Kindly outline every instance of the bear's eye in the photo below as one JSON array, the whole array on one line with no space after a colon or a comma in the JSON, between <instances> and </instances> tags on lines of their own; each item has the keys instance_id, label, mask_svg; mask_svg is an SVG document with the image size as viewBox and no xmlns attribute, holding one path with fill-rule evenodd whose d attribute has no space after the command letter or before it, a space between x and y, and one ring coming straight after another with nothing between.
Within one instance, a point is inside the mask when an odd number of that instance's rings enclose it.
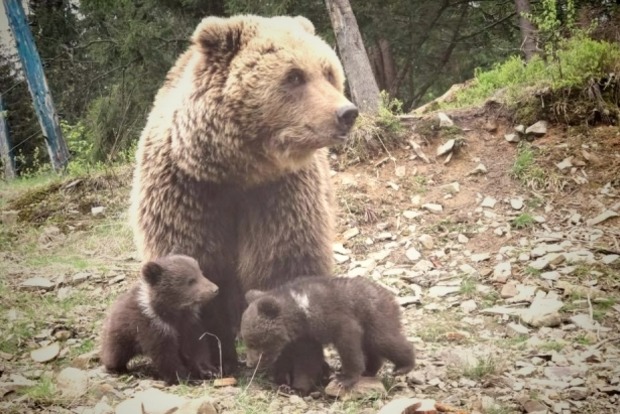
<instances>
[{"instance_id":1,"label":"bear's eye","mask_svg":"<svg viewBox=\"0 0 620 414\"><path fill-rule=\"evenodd\" d=\"M335 84L335 77L332 71L327 71L325 74L326 79L332 84Z\"/></svg>"},{"instance_id":2,"label":"bear's eye","mask_svg":"<svg viewBox=\"0 0 620 414\"><path fill-rule=\"evenodd\" d=\"M305 76L303 71L299 69L293 69L288 72L288 73L286 77L286 82L291 85L294 86L299 86L305 83Z\"/></svg>"},{"instance_id":3,"label":"bear's eye","mask_svg":"<svg viewBox=\"0 0 620 414\"><path fill-rule=\"evenodd\" d=\"M197 282L197 280L195 279L191 279L188 281L188 285L191 286L195 285Z\"/></svg>"}]
</instances>

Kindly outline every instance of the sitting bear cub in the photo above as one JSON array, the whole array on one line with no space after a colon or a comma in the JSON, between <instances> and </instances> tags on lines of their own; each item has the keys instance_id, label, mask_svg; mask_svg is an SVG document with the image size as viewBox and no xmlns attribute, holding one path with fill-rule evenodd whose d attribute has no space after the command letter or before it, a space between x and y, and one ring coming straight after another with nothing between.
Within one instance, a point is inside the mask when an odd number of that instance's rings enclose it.
<instances>
[{"instance_id":1,"label":"sitting bear cub","mask_svg":"<svg viewBox=\"0 0 620 414\"><path fill-rule=\"evenodd\" d=\"M144 355L151 358L153 366L161 378L170 384L177 383L179 379L202 378L211 370L209 351L205 340L198 340L205 330L200 321L202 307L214 298L218 292L218 287L203 276L196 259L183 255L169 255L147 263L142 268L140 281L118 299L111 309L104 324L102 341L101 360L108 371L118 373L126 371L128 362L137 355Z\"/></svg>"},{"instance_id":2,"label":"sitting bear cub","mask_svg":"<svg viewBox=\"0 0 620 414\"><path fill-rule=\"evenodd\" d=\"M287 344L302 337L314 339L324 345L333 344L341 357L341 372L336 378L343 388L351 388L363 376L375 376L386 358L395 364L394 373L398 375L409 372L415 365L413 347L401 333L400 308L391 292L365 278L307 277L299 279L267 292L251 290L245 294L249 305L242 317L241 334L247 348L247 366L254 366L260 362L268 365L274 362Z\"/></svg>"}]
</instances>

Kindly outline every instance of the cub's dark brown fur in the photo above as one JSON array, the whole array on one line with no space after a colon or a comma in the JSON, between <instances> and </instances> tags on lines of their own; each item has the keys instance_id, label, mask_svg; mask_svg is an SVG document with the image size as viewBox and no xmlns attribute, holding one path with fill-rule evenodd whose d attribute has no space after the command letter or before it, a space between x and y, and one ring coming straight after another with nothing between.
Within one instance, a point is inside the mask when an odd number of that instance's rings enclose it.
<instances>
[{"instance_id":1,"label":"cub's dark brown fur","mask_svg":"<svg viewBox=\"0 0 620 414\"><path fill-rule=\"evenodd\" d=\"M338 380L343 387L348 388L354 385L361 376L375 376L382 365L384 357L395 364L394 373L398 375L410 371L414 366L414 352L412 346L401 333L400 309L393 295L387 290L365 278L308 277L299 279L267 292L252 290L245 295L249 305L242 318L241 334L247 348L247 364L254 367L259 361L269 365L277 359L288 344L303 337L311 338L324 345L333 344L340 355L342 367Z\"/></svg>"},{"instance_id":2,"label":"cub's dark brown fur","mask_svg":"<svg viewBox=\"0 0 620 414\"><path fill-rule=\"evenodd\" d=\"M169 383L176 383L178 379L201 378L212 370L209 351L206 341L198 341L205 330L200 318L203 307L217 295L218 287L203 276L196 260L185 255L170 255L146 263L142 268L140 281L118 299L111 309L104 324L101 359L108 371L118 373L126 371L128 362L137 355L145 355L151 358L154 367L161 378Z\"/></svg>"}]
</instances>

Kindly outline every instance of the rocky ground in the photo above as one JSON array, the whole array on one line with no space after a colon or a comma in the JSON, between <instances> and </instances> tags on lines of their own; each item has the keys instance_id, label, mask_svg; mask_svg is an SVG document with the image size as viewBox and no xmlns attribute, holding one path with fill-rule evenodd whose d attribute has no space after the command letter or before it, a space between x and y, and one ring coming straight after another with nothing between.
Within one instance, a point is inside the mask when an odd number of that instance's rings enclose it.
<instances>
[{"instance_id":1,"label":"rocky ground","mask_svg":"<svg viewBox=\"0 0 620 414\"><path fill-rule=\"evenodd\" d=\"M212 413L284 412L289 413L400 413L404 409L392 406L403 398L419 398L439 410L490 414L525 413L616 413L620 404L620 134L617 127L575 128L536 126L526 132L484 111L460 111L443 118L432 114L423 119L406 119L411 133L403 145L361 164L333 155L333 178L339 202L339 235L333 249L339 275L370 277L393 291L402 305L406 334L416 346L418 367L405 377L391 377L389 364L380 375L380 389L375 384L357 396L336 399L320 392L304 398L275 390L264 377L243 371L232 386L210 382L169 387L148 378L148 369L117 378L104 373L97 360L98 334L105 311L114 298L135 280L138 267L125 212L132 169L128 168L63 180L51 178L0 187L2 223L0 241L0 411L96 414L119 412L143 412ZM337 356L328 348L329 363L337 369Z\"/></svg>"}]
</instances>

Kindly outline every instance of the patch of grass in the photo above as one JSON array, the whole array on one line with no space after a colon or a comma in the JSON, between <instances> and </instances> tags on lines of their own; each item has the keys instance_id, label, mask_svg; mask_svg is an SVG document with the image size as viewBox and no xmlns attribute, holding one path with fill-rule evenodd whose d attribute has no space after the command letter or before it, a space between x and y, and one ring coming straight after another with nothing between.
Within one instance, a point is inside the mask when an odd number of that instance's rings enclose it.
<instances>
[{"instance_id":1,"label":"patch of grass","mask_svg":"<svg viewBox=\"0 0 620 414\"><path fill-rule=\"evenodd\" d=\"M416 331L416 335L425 342L437 342L448 332L452 330L448 327L442 324L427 324L427 325Z\"/></svg>"},{"instance_id":2,"label":"patch of grass","mask_svg":"<svg viewBox=\"0 0 620 414\"><path fill-rule=\"evenodd\" d=\"M581 345L587 346L591 345L595 344L594 343L591 338L584 334L581 334L576 337L575 338L575 342Z\"/></svg>"},{"instance_id":3,"label":"patch of grass","mask_svg":"<svg viewBox=\"0 0 620 414\"><path fill-rule=\"evenodd\" d=\"M498 341L498 345L502 348L516 348L521 349L526 345L526 341L529 339L529 335L520 335L522 334L502 339Z\"/></svg>"},{"instance_id":4,"label":"patch of grass","mask_svg":"<svg viewBox=\"0 0 620 414\"><path fill-rule=\"evenodd\" d=\"M565 347L566 343L558 341L549 341L540 345L540 349L547 351L554 351L559 352Z\"/></svg>"},{"instance_id":5,"label":"patch of grass","mask_svg":"<svg viewBox=\"0 0 620 414\"><path fill-rule=\"evenodd\" d=\"M491 291L487 293L482 297L482 307L484 308L493 306L501 299L499 293L495 291Z\"/></svg>"},{"instance_id":6,"label":"patch of grass","mask_svg":"<svg viewBox=\"0 0 620 414\"><path fill-rule=\"evenodd\" d=\"M57 267L65 268L69 270L84 270L92 268L92 263L87 260L84 256L74 255L65 256L45 255L33 255L25 258L23 264L31 268L44 268Z\"/></svg>"},{"instance_id":7,"label":"patch of grass","mask_svg":"<svg viewBox=\"0 0 620 414\"><path fill-rule=\"evenodd\" d=\"M613 298L609 298L604 300L598 301L593 302L593 311L592 315L594 320L599 321L603 320L608 313L611 308L617 303Z\"/></svg>"},{"instance_id":8,"label":"patch of grass","mask_svg":"<svg viewBox=\"0 0 620 414\"><path fill-rule=\"evenodd\" d=\"M488 376L493 375L499 372L499 367L497 362L494 357L489 356L479 359L475 365L467 366L463 367L462 375L467 378L478 381Z\"/></svg>"},{"instance_id":9,"label":"patch of grass","mask_svg":"<svg viewBox=\"0 0 620 414\"><path fill-rule=\"evenodd\" d=\"M336 151L344 151L349 159L362 161L371 157L372 155L383 151L389 154L389 150L395 147L404 140L407 134L400 121L397 115L402 113L402 103L396 99L392 99L385 93L381 93L381 103L377 115L360 114L352 130L345 146L341 149L336 149Z\"/></svg>"},{"instance_id":10,"label":"patch of grass","mask_svg":"<svg viewBox=\"0 0 620 414\"><path fill-rule=\"evenodd\" d=\"M523 142L518 144L518 152L517 157L511 169L511 175L525 185L532 188L541 188L544 184L546 175L544 170L536 164L536 155L534 150L531 145Z\"/></svg>"},{"instance_id":11,"label":"patch of grass","mask_svg":"<svg viewBox=\"0 0 620 414\"><path fill-rule=\"evenodd\" d=\"M50 405L59 402L59 397L53 380L49 376L44 376L34 385L30 387L27 387L18 391L24 398L34 403L42 405Z\"/></svg>"},{"instance_id":12,"label":"patch of grass","mask_svg":"<svg viewBox=\"0 0 620 414\"><path fill-rule=\"evenodd\" d=\"M516 414L522 412L506 405L499 404L485 410L483 414Z\"/></svg>"},{"instance_id":13,"label":"patch of grass","mask_svg":"<svg viewBox=\"0 0 620 414\"><path fill-rule=\"evenodd\" d=\"M525 274L535 277L539 276L543 273L542 270L534 268L530 266L527 266L524 270Z\"/></svg>"},{"instance_id":14,"label":"patch of grass","mask_svg":"<svg viewBox=\"0 0 620 414\"><path fill-rule=\"evenodd\" d=\"M468 277L465 277L462 281L460 287L459 293L464 296L469 297L473 297L476 292L476 280L472 278Z\"/></svg>"},{"instance_id":15,"label":"patch of grass","mask_svg":"<svg viewBox=\"0 0 620 414\"><path fill-rule=\"evenodd\" d=\"M531 227L535 222L534 217L530 214L526 212L521 214L515 218L511 221L511 226L516 229L523 229Z\"/></svg>"}]
</instances>

